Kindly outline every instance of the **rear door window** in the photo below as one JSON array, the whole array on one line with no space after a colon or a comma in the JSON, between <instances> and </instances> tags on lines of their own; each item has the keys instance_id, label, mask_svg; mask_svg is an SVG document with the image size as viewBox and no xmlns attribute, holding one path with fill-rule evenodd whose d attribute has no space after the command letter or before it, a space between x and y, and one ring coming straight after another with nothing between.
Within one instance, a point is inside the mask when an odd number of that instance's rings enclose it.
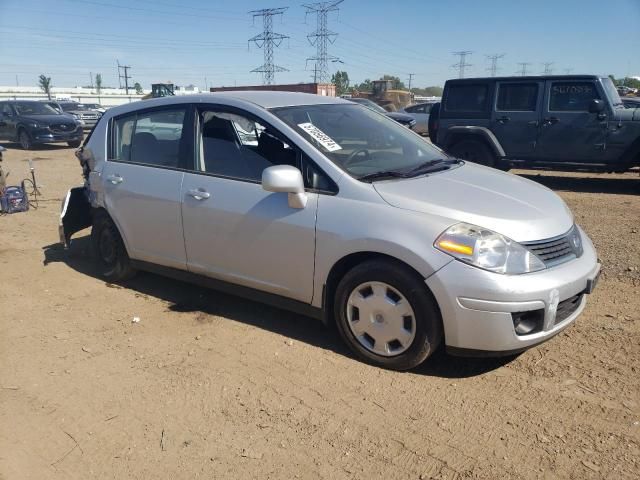
<instances>
[{"instance_id":1,"label":"rear door window","mask_svg":"<svg viewBox=\"0 0 640 480\"><path fill-rule=\"evenodd\" d=\"M591 100L601 98L595 86L594 82L586 81L566 81L564 82L552 82L550 90L549 111L563 111L584 112L588 111Z\"/></svg>"},{"instance_id":2,"label":"rear door window","mask_svg":"<svg viewBox=\"0 0 640 480\"><path fill-rule=\"evenodd\" d=\"M499 111L535 111L538 97L538 83L503 83L499 85L496 109Z\"/></svg>"},{"instance_id":3,"label":"rear door window","mask_svg":"<svg viewBox=\"0 0 640 480\"><path fill-rule=\"evenodd\" d=\"M174 108L163 110L156 110L149 112L135 113L116 118L112 126L112 148L110 159L118 161L171 168L181 168L181 152L183 148L183 133L186 114L186 108Z\"/></svg>"},{"instance_id":4,"label":"rear door window","mask_svg":"<svg viewBox=\"0 0 640 480\"><path fill-rule=\"evenodd\" d=\"M487 84L451 84L448 89L446 101L446 110L452 112L461 112L480 113L488 110L488 103L489 97Z\"/></svg>"}]
</instances>

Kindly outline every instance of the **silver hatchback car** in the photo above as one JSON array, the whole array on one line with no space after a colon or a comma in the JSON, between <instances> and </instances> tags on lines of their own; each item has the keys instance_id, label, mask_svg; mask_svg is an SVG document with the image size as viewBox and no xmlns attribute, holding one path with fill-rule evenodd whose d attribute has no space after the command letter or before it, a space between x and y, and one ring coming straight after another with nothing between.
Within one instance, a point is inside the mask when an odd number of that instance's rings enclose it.
<instances>
[{"instance_id":1,"label":"silver hatchback car","mask_svg":"<svg viewBox=\"0 0 640 480\"><path fill-rule=\"evenodd\" d=\"M71 189L62 206L60 238L68 247L72 234L92 225L92 242L105 280L122 281L141 269L196 282L336 323L343 340L362 359L385 368L408 369L420 364L443 343L450 353L472 355L500 355L514 353L543 342L566 328L579 316L598 279L600 268L592 242L576 223L565 203L551 190L523 178L452 158L414 133L379 113L344 100L298 93L246 91L164 98L129 104L108 110L77 154L85 173L85 186Z\"/></svg>"}]
</instances>

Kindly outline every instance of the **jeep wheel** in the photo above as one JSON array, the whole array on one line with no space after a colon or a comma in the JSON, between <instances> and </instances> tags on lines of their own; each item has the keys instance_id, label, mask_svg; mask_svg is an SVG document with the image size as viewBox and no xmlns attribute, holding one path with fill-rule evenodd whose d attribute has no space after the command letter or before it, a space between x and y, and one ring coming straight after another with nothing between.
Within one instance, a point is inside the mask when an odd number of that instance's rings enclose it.
<instances>
[{"instance_id":1,"label":"jeep wheel","mask_svg":"<svg viewBox=\"0 0 640 480\"><path fill-rule=\"evenodd\" d=\"M77 141L71 141L67 142L68 146L72 148L78 148L81 144L82 142L79 140L75 140Z\"/></svg>"},{"instance_id":2,"label":"jeep wheel","mask_svg":"<svg viewBox=\"0 0 640 480\"><path fill-rule=\"evenodd\" d=\"M101 274L107 281L112 282L122 281L130 278L135 275L135 270L131 267L130 260L126 251L124 244L116 226L108 215L103 212L98 212L93 219L93 225L91 235L92 246Z\"/></svg>"},{"instance_id":3,"label":"jeep wheel","mask_svg":"<svg viewBox=\"0 0 640 480\"><path fill-rule=\"evenodd\" d=\"M468 161L482 165L492 167L496 167L496 158L492 151L483 142L472 140L462 140L462 141L453 145L448 151L452 156Z\"/></svg>"},{"instance_id":4,"label":"jeep wheel","mask_svg":"<svg viewBox=\"0 0 640 480\"><path fill-rule=\"evenodd\" d=\"M19 134L18 139L22 149L25 150L30 150L34 147L32 143L31 138L26 130L22 129Z\"/></svg>"},{"instance_id":5,"label":"jeep wheel","mask_svg":"<svg viewBox=\"0 0 640 480\"><path fill-rule=\"evenodd\" d=\"M334 304L336 323L341 337L358 357L369 363L386 368L397 370L407 370L420 364L438 348L442 338L441 316L433 298L420 277L406 266L387 260L371 260L356 266L345 275L338 285Z\"/></svg>"}]
</instances>

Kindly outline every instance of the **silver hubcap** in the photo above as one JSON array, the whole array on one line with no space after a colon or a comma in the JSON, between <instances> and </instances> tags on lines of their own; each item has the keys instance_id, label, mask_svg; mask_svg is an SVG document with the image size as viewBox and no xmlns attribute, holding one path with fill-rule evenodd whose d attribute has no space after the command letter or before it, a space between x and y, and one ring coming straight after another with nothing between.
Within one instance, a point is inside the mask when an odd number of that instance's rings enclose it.
<instances>
[{"instance_id":1,"label":"silver hubcap","mask_svg":"<svg viewBox=\"0 0 640 480\"><path fill-rule=\"evenodd\" d=\"M350 295L347 302L347 318L350 330L361 345L371 352L384 356L392 356L402 354L411 346L416 334L416 325L414 312L408 300L394 288L383 282L366 282L355 288Z\"/></svg>"}]
</instances>

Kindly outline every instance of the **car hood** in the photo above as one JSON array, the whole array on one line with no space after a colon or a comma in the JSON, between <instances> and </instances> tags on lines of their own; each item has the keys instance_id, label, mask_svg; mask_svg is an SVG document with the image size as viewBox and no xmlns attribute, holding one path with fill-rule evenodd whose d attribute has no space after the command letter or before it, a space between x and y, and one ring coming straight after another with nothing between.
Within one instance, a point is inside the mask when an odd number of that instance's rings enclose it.
<instances>
[{"instance_id":1,"label":"car hood","mask_svg":"<svg viewBox=\"0 0 640 480\"><path fill-rule=\"evenodd\" d=\"M30 121L49 124L62 123L73 125L75 126L75 123L70 116L62 114L58 115L22 115L21 118Z\"/></svg>"},{"instance_id":2,"label":"car hood","mask_svg":"<svg viewBox=\"0 0 640 480\"><path fill-rule=\"evenodd\" d=\"M386 116L387 116L399 122L405 123L409 123L415 119L411 116L407 114L398 112L386 112Z\"/></svg>"},{"instance_id":3,"label":"car hood","mask_svg":"<svg viewBox=\"0 0 640 480\"><path fill-rule=\"evenodd\" d=\"M615 110L615 119L621 121L640 121L640 104L637 108L620 108Z\"/></svg>"},{"instance_id":4,"label":"car hood","mask_svg":"<svg viewBox=\"0 0 640 480\"><path fill-rule=\"evenodd\" d=\"M451 224L465 222L493 230L519 242L542 240L565 234L573 225L573 215L560 197L547 188L532 181L508 173L466 162L461 167L435 174L414 178L375 182L373 187L386 202L395 207L451 219Z\"/></svg>"}]
</instances>

